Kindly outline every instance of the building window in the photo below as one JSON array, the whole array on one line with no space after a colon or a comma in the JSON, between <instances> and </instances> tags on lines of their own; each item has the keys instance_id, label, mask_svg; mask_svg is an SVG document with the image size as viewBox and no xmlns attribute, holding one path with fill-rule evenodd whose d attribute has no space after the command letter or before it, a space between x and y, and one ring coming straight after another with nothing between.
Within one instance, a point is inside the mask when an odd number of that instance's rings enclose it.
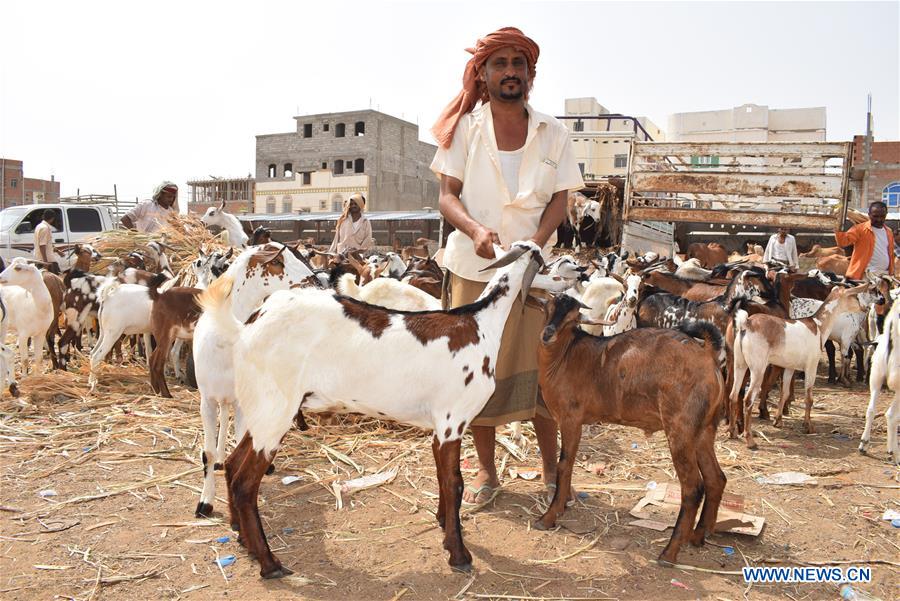
<instances>
[{"instance_id":1,"label":"building window","mask_svg":"<svg viewBox=\"0 0 900 601\"><path fill-rule=\"evenodd\" d=\"M311 183L311 172L303 172L302 175L302 185L310 185Z\"/></svg>"},{"instance_id":2,"label":"building window","mask_svg":"<svg viewBox=\"0 0 900 601\"><path fill-rule=\"evenodd\" d=\"M691 155L691 165L695 167L717 167L719 164L719 156L703 156Z\"/></svg>"},{"instance_id":3,"label":"building window","mask_svg":"<svg viewBox=\"0 0 900 601\"><path fill-rule=\"evenodd\" d=\"M304 124L303 127L303 136L304 138L308 138L312 137L312 124Z\"/></svg>"},{"instance_id":4,"label":"building window","mask_svg":"<svg viewBox=\"0 0 900 601\"><path fill-rule=\"evenodd\" d=\"M579 168L582 176L583 178L585 171L585 164L580 162L579 161L578 166Z\"/></svg>"},{"instance_id":5,"label":"building window","mask_svg":"<svg viewBox=\"0 0 900 601\"><path fill-rule=\"evenodd\" d=\"M327 162L325 162L323 161L321 165L321 169L327 169Z\"/></svg>"},{"instance_id":6,"label":"building window","mask_svg":"<svg viewBox=\"0 0 900 601\"><path fill-rule=\"evenodd\" d=\"M266 213L275 213L276 201L274 197L270 196L266 200Z\"/></svg>"},{"instance_id":7,"label":"building window","mask_svg":"<svg viewBox=\"0 0 900 601\"><path fill-rule=\"evenodd\" d=\"M343 209L343 198L340 194L336 194L331 198L332 204L332 211L337 212L341 212Z\"/></svg>"},{"instance_id":8,"label":"building window","mask_svg":"<svg viewBox=\"0 0 900 601\"><path fill-rule=\"evenodd\" d=\"M283 166L283 176L287 178L289 177L293 177L293 174L292 163L285 163Z\"/></svg>"},{"instance_id":9,"label":"building window","mask_svg":"<svg viewBox=\"0 0 900 601\"><path fill-rule=\"evenodd\" d=\"M882 194L882 200L888 207L893 208L900 207L900 182L893 182L885 187Z\"/></svg>"},{"instance_id":10,"label":"building window","mask_svg":"<svg viewBox=\"0 0 900 601\"><path fill-rule=\"evenodd\" d=\"M336 123L335 133L335 137L345 137L345 124L343 123L338 123L337 125Z\"/></svg>"},{"instance_id":11,"label":"building window","mask_svg":"<svg viewBox=\"0 0 900 601\"><path fill-rule=\"evenodd\" d=\"M334 162L333 174L336 175L342 175L344 171L344 161L342 160L338 160Z\"/></svg>"},{"instance_id":12,"label":"building window","mask_svg":"<svg viewBox=\"0 0 900 601\"><path fill-rule=\"evenodd\" d=\"M354 172L357 173L363 173L364 171L364 160L365 159L359 158L355 160L354 167Z\"/></svg>"},{"instance_id":13,"label":"building window","mask_svg":"<svg viewBox=\"0 0 900 601\"><path fill-rule=\"evenodd\" d=\"M293 209L292 204L292 200L291 196L284 196L282 200L282 213L291 213Z\"/></svg>"},{"instance_id":14,"label":"building window","mask_svg":"<svg viewBox=\"0 0 900 601\"><path fill-rule=\"evenodd\" d=\"M356 122L354 128L354 132L356 136L364 136L365 134L365 123L361 121L360 122Z\"/></svg>"},{"instance_id":15,"label":"building window","mask_svg":"<svg viewBox=\"0 0 900 601\"><path fill-rule=\"evenodd\" d=\"M10 185L12 188L16 188L18 183L17 178L12 178L10 181Z\"/></svg>"},{"instance_id":16,"label":"building window","mask_svg":"<svg viewBox=\"0 0 900 601\"><path fill-rule=\"evenodd\" d=\"M353 162L351 161L346 161L345 164L345 169L349 170L353 168Z\"/></svg>"},{"instance_id":17,"label":"building window","mask_svg":"<svg viewBox=\"0 0 900 601\"><path fill-rule=\"evenodd\" d=\"M325 200L320 200L319 203L319 210L321 210L323 211L327 209L327 201Z\"/></svg>"},{"instance_id":18,"label":"building window","mask_svg":"<svg viewBox=\"0 0 900 601\"><path fill-rule=\"evenodd\" d=\"M273 164L268 165L268 178L273 179L277 177L277 165Z\"/></svg>"},{"instance_id":19,"label":"building window","mask_svg":"<svg viewBox=\"0 0 900 601\"><path fill-rule=\"evenodd\" d=\"M627 154L618 154L614 156L614 168L623 168L627 167Z\"/></svg>"},{"instance_id":20,"label":"building window","mask_svg":"<svg viewBox=\"0 0 900 601\"><path fill-rule=\"evenodd\" d=\"M328 132L329 130L330 124L328 123L324 123L323 126L323 131Z\"/></svg>"},{"instance_id":21,"label":"building window","mask_svg":"<svg viewBox=\"0 0 900 601\"><path fill-rule=\"evenodd\" d=\"M584 130L584 122L580 120L577 120L574 124L574 131L577 132L583 132Z\"/></svg>"}]
</instances>

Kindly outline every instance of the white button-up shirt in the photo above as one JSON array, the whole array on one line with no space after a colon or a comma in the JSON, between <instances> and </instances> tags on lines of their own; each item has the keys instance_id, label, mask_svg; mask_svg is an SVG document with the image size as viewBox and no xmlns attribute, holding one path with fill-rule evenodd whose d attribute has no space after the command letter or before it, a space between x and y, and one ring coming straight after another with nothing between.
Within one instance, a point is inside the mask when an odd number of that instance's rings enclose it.
<instances>
[{"instance_id":1,"label":"white button-up shirt","mask_svg":"<svg viewBox=\"0 0 900 601\"><path fill-rule=\"evenodd\" d=\"M151 233L155 232L166 224L168 216L173 214L177 214L177 209L174 207L165 208L154 200L146 200L139 203L126 214L132 221L135 227L138 232Z\"/></svg>"},{"instance_id":2,"label":"white button-up shirt","mask_svg":"<svg viewBox=\"0 0 900 601\"><path fill-rule=\"evenodd\" d=\"M439 147L431 166L432 171L439 176L446 175L458 179L463 183L460 200L471 217L486 227L498 232L502 246L531 237L537 232L541 217L553 194L563 190L579 190L585 185L575 159L567 128L552 117L538 112L526 105L529 116L527 136L523 148L516 196L512 196L504 179L494 132L490 103L478 106L459 120L450 148ZM449 235L443 257L444 264L452 273L469 280L486 282L492 277L490 272L481 273L492 261L476 256L473 240L458 230ZM556 239L553 234L544 250L546 256Z\"/></svg>"}]
</instances>

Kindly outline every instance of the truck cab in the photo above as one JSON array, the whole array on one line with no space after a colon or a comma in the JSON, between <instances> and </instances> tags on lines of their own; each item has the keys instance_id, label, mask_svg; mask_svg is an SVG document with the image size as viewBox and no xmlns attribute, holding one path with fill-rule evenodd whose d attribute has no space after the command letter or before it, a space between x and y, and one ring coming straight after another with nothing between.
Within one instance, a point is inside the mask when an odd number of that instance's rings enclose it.
<instances>
[{"instance_id":1,"label":"truck cab","mask_svg":"<svg viewBox=\"0 0 900 601\"><path fill-rule=\"evenodd\" d=\"M111 207L103 205L69 204L31 204L6 208L0 212L0 256L7 262L17 256L32 258L34 246L34 230L42 220L44 211L50 209L57 213L53 236L54 245L58 248L66 248L80 241L94 237L102 232L115 228Z\"/></svg>"}]
</instances>

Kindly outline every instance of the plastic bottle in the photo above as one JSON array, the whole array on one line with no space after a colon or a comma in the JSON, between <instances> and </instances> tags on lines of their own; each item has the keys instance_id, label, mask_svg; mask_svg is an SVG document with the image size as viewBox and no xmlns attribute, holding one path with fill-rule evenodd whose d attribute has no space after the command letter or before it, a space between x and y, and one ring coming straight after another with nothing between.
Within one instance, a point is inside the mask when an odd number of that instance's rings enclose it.
<instances>
[{"instance_id":1,"label":"plastic bottle","mask_svg":"<svg viewBox=\"0 0 900 601\"><path fill-rule=\"evenodd\" d=\"M840 590L841 597L846 601L881 601L880 599L867 593L864 591L855 589L849 585L844 585Z\"/></svg>"}]
</instances>

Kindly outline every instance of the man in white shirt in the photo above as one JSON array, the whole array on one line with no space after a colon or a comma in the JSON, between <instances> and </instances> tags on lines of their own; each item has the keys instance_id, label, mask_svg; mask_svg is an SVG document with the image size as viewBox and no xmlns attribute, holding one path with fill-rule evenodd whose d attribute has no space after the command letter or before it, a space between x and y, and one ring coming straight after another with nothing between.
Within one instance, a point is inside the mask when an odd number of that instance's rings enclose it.
<instances>
[{"instance_id":1,"label":"man in white shirt","mask_svg":"<svg viewBox=\"0 0 900 601\"><path fill-rule=\"evenodd\" d=\"M169 215L177 214L177 208L174 208L177 201L178 189L177 185L169 181L165 181L156 187L151 200L142 201L122 217L121 222L126 229L135 229L140 232L147 233L156 232L165 224Z\"/></svg>"},{"instance_id":2,"label":"man in white shirt","mask_svg":"<svg viewBox=\"0 0 900 601\"><path fill-rule=\"evenodd\" d=\"M59 268L58 263L59 257L56 252L53 243L53 233L56 220L56 212L51 209L46 209L43 214L41 223L34 229L34 245L33 254L35 259L47 264L51 272L55 273L59 273Z\"/></svg>"},{"instance_id":3,"label":"man in white shirt","mask_svg":"<svg viewBox=\"0 0 900 601\"><path fill-rule=\"evenodd\" d=\"M456 229L448 238L442 261L450 273L451 305L455 307L475 301L492 274L479 272L495 258L493 244L504 246L521 239L531 239L548 252L555 239L555 231L565 217L567 191L584 187L566 128L553 118L535 111L526 102L539 52L537 45L516 28L504 28L479 40L467 65L461 94L446 108L432 130L440 145L431 168L441 178L440 211ZM550 490L556 483L556 425L539 396L537 381L537 349L543 317L540 311L516 301L504 330L495 374L496 390L484 409L471 425L480 467L479 473L464 492L464 503L480 503L489 498L499 482L494 461L495 426L515 421L532 419L542 456L544 481Z\"/></svg>"},{"instance_id":4,"label":"man in white shirt","mask_svg":"<svg viewBox=\"0 0 900 601\"><path fill-rule=\"evenodd\" d=\"M764 262L775 261L781 262L788 266L791 271L795 271L799 266L798 254L795 237L789 234L787 228L779 228L776 233L771 236L766 247L764 255Z\"/></svg>"}]
</instances>

